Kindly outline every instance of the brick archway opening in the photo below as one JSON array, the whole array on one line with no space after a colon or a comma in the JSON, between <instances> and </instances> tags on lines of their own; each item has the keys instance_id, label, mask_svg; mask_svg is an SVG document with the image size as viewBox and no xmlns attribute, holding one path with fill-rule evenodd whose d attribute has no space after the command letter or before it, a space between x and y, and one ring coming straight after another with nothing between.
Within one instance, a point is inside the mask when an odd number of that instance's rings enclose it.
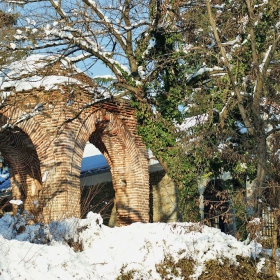
<instances>
[{"instance_id":1,"label":"brick archway opening","mask_svg":"<svg viewBox=\"0 0 280 280\"><path fill-rule=\"evenodd\" d=\"M112 222L115 213L114 208L115 191L113 187L112 181L112 177L109 165L107 160L103 153L96 146L89 142L88 142L85 149L83 158L82 163L81 176L80 180L81 182L81 217L85 218L89 211L101 214L103 220L103 224L111 226L115 226L114 222ZM94 138L94 133L92 135Z\"/></svg>"},{"instance_id":2,"label":"brick archway opening","mask_svg":"<svg viewBox=\"0 0 280 280\"><path fill-rule=\"evenodd\" d=\"M96 148L107 163L107 177L109 178L104 177L104 173L99 174L99 179L92 181L92 185L85 188L81 179L81 212L83 217L83 210L89 202L90 200L90 207L86 208L91 209L101 214L103 219L104 224L111 226L117 226L132 223L128 219L128 214L123 217L121 212L123 211L124 203L128 204L127 197L125 203L123 200L122 193L118 192L119 183L121 182L122 187L127 188L127 184L130 180L128 172L124 169L127 158L126 149L124 142L123 135L117 133L118 129L115 123L110 123L107 112L106 117L104 114L104 121L100 117L94 126L94 130L89 137L88 142ZM118 214L117 212L117 208L119 208ZM126 192L127 190L122 191Z\"/></svg>"},{"instance_id":3,"label":"brick archway opening","mask_svg":"<svg viewBox=\"0 0 280 280\"><path fill-rule=\"evenodd\" d=\"M149 184L148 161L147 151L141 139L137 134L136 129L136 122L132 109L125 104L103 103L101 108L92 112L83 124L83 129L79 135L80 143L75 150L75 154L79 154L80 147L84 147L86 142L88 141L98 148L106 159L111 171L112 179L112 183L115 193L115 199L114 204L116 215L116 223L113 225L127 225L136 222L149 222Z\"/></svg>"},{"instance_id":4,"label":"brick archway opening","mask_svg":"<svg viewBox=\"0 0 280 280\"><path fill-rule=\"evenodd\" d=\"M24 131L17 127L13 128L9 128L0 134L0 151L9 170L12 190L12 198L15 200L20 200L24 203L20 206L13 204L13 210L14 214L24 209L34 216L34 220L38 220L41 212L40 198L40 194L42 187L42 183L40 163L36 149L30 138Z\"/></svg>"}]
</instances>

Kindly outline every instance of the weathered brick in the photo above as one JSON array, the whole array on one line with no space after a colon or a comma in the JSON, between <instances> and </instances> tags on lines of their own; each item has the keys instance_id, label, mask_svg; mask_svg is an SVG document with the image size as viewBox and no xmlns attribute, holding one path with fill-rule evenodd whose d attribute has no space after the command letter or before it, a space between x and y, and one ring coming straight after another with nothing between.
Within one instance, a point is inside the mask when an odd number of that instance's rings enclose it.
<instances>
[{"instance_id":1,"label":"weathered brick","mask_svg":"<svg viewBox=\"0 0 280 280\"><path fill-rule=\"evenodd\" d=\"M114 189L116 193L117 219L119 225L124 225L136 221L149 222L149 181L147 151L136 131L136 120L132 110L125 101L107 101L96 103L81 111L82 105L92 102L92 94L82 88L76 87L74 93L65 86L63 95L60 89L47 91L43 89L35 89L29 92L17 92L9 96L5 107L1 109L0 125L4 125L9 118L15 120L24 114L32 111L38 103L44 104L44 110L39 114L18 124L15 128L7 130L0 135L0 150L8 164L12 178L13 196L24 201L24 208L33 213L36 219L46 222L72 216L80 217L80 173L83 151L87 141L95 145L104 155L111 169ZM74 103L70 106L64 105L71 99ZM74 119L68 122L69 117ZM46 176L46 181L41 179Z\"/></svg>"}]
</instances>

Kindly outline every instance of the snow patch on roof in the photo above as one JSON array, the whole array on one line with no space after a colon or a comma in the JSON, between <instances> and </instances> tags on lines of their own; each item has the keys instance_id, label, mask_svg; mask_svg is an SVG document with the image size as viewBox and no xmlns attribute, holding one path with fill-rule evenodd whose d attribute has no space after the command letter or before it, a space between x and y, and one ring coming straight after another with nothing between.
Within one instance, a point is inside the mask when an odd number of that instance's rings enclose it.
<instances>
[{"instance_id":1,"label":"snow patch on roof","mask_svg":"<svg viewBox=\"0 0 280 280\"><path fill-rule=\"evenodd\" d=\"M88 142L86 145L84 152L82 161L81 166L81 173L97 170L96 171L103 169L109 168L109 166L105 158L97 148L92 144Z\"/></svg>"},{"instance_id":2,"label":"snow patch on roof","mask_svg":"<svg viewBox=\"0 0 280 280\"><path fill-rule=\"evenodd\" d=\"M81 173L97 172L101 172L105 170L109 170L109 166L104 156L94 145L89 142L87 142L87 143L84 150L83 157L81 165ZM158 161L153 154L151 150L148 150L149 165L155 165L159 163Z\"/></svg>"},{"instance_id":3,"label":"snow patch on roof","mask_svg":"<svg viewBox=\"0 0 280 280\"><path fill-rule=\"evenodd\" d=\"M75 71L76 72L81 72L81 70L80 70L72 64L70 64L66 58L60 59L60 57L58 56L52 55L38 54L35 54L28 56L21 59L22 60L15 61L5 67L4 72L6 73L0 73L0 77L1 76L7 79L17 79L23 77L24 75L28 75L30 76L36 74L37 71L43 69L51 63L54 63L59 62L67 69L71 69Z\"/></svg>"},{"instance_id":4,"label":"snow patch on roof","mask_svg":"<svg viewBox=\"0 0 280 280\"><path fill-rule=\"evenodd\" d=\"M47 90L51 90L58 89L58 85L81 84L83 84L81 82L75 79L63 76L60 76L53 75L45 77L39 76L35 76L19 79L21 80L9 79L0 81L1 84L0 89L1 90L13 89L18 92L21 91L27 91L36 88L44 87L46 91Z\"/></svg>"},{"instance_id":5,"label":"snow patch on roof","mask_svg":"<svg viewBox=\"0 0 280 280\"><path fill-rule=\"evenodd\" d=\"M61 59L57 56L52 56L39 54L35 54L24 58L18 61L13 62L2 69L0 73L0 89L2 92L1 94L2 98L5 98L11 94L11 91L26 91L35 88L45 87L45 90L57 89L58 85L81 84L81 82L68 76L50 75L42 76L37 73L42 70L46 67L51 63L55 63L59 61L61 65L61 69L66 69L71 73L78 73L81 71L71 64L65 59Z\"/></svg>"}]
</instances>

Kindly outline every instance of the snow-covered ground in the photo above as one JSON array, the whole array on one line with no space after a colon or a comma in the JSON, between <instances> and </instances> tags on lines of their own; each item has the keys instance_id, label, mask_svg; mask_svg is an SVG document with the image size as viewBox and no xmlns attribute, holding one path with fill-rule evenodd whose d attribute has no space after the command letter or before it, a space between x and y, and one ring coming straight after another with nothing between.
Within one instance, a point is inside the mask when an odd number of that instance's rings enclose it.
<instances>
[{"instance_id":1,"label":"snow-covered ground","mask_svg":"<svg viewBox=\"0 0 280 280\"><path fill-rule=\"evenodd\" d=\"M60 279L67 280L76 279L116 279L122 270L124 271L137 270L136 279L161 279L154 266L163 262L164 258L170 256L176 261L180 258L190 257L197 263L193 279L197 279L204 268L205 261L213 259L229 259L231 263L236 263L236 256L254 257L260 252L261 248L257 243L252 242L246 245L233 237L225 234L216 229L193 223L173 223L169 224L159 223L150 224L136 223L126 227L110 228L102 224L102 219L100 215L89 212L87 219L80 220L75 218L67 219L61 222L53 222L49 225L36 225L28 226L22 216L14 217L7 214L0 220L0 279L6 280L13 279L43 280ZM68 244L76 244L80 251L74 251ZM177 277L171 279L181 279Z\"/></svg>"}]
</instances>

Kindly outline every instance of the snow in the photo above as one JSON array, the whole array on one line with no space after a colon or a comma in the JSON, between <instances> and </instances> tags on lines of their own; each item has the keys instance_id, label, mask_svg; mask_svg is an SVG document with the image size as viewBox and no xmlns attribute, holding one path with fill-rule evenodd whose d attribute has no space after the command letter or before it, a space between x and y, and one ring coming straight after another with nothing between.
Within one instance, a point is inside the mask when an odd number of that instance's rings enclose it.
<instances>
[{"instance_id":1,"label":"snow","mask_svg":"<svg viewBox=\"0 0 280 280\"><path fill-rule=\"evenodd\" d=\"M47 171L45 171L43 176L42 179L42 183L46 182L47 178L48 178L49 172Z\"/></svg>"},{"instance_id":2,"label":"snow","mask_svg":"<svg viewBox=\"0 0 280 280\"><path fill-rule=\"evenodd\" d=\"M102 154L98 154L100 155L95 155L90 157L86 157L82 159L81 171L83 174L83 172L96 170L96 171L109 168L108 164L105 158Z\"/></svg>"},{"instance_id":3,"label":"snow","mask_svg":"<svg viewBox=\"0 0 280 280\"><path fill-rule=\"evenodd\" d=\"M279 161L280 159L280 149L278 149L275 153L275 155L279 157Z\"/></svg>"},{"instance_id":4,"label":"snow","mask_svg":"<svg viewBox=\"0 0 280 280\"><path fill-rule=\"evenodd\" d=\"M39 54L35 54L14 62L7 66L5 70L5 74L0 74L0 87L2 98L8 97L10 93L10 89L17 91L21 91L30 90L34 88L38 88L43 87L47 90L53 89L57 89L58 85L81 84L81 82L76 79L70 77L55 75L43 76L37 75L37 72L47 66L50 62L54 62L59 60L59 56L52 56ZM67 59L63 59L61 62L63 68L67 68L79 72L79 71L76 67L72 66L68 63Z\"/></svg>"},{"instance_id":5,"label":"snow","mask_svg":"<svg viewBox=\"0 0 280 280\"><path fill-rule=\"evenodd\" d=\"M90 172L106 171L110 169L108 164L104 156L94 145L87 141L84 151L81 166L81 173ZM156 158L155 158L151 151L152 150L148 150L149 165L151 166L160 164Z\"/></svg>"},{"instance_id":6,"label":"snow","mask_svg":"<svg viewBox=\"0 0 280 280\"><path fill-rule=\"evenodd\" d=\"M5 81L1 84L0 89L3 90L13 88L16 92L30 90L36 88L44 87L46 89L44 90L58 89L58 85L80 84L82 83L77 80L72 78L61 76L53 75L49 75L51 76L44 77L40 76L36 76L24 78L20 80L11 80Z\"/></svg>"},{"instance_id":7,"label":"snow","mask_svg":"<svg viewBox=\"0 0 280 280\"><path fill-rule=\"evenodd\" d=\"M264 71L263 70L263 68L267 60L272 48L272 46L271 44L268 48L267 52L266 52L263 60L259 67L260 72Z\"/></svg>"},{"instance_id":8,"label":"snow","mask_svg":"<svg viewBox=\"0 0 280 280\"><path fill-rule=\"evenodd\" d=\"M88 142L87 142L84 152L81 165L81 173L86 173L84 172L103 170L108 170L109 168L108 164L105 158L97 148L92 144Z\"/></svg>"},{"instance_id":9,"label":"snow","mask_svg":"<svg viewBox=\"0 0 280 280\"><path fill-rule=\"evenodd\" d=\"M36 73L36 71L45 67L49 61L46 56L37 54L36 55L32 55L19 61L15 62L8 66L8 77L15 79L27 74L34 73Z\"/></svg>"},{"instance_id":10,"label":"snow","mask_svg":"<svg viewBox=\"0 0 280 280\"><path fill-rule=\"evenodd\" d=\"M0 174L0 181L4 181L4 180L8 179L9 175L9 173L5 173L3 174L4 173Z\"/></svg>"},{"instance_id":11,"label":"snow","mask_svg":"<svg viewBox=\"0 0 280 280\"><path fill-rule=\"evenodd\" d=\"M266 4L268 4L268 0L263 0L263 3L256 5L254 5L254 8L257 8L262 6Z\"/></svg>"},{"instance_id":12,"label":"snow","mask_svg":"<svg viewBox=\"0 0 280 280\"><path fill-rule=\"evenodd\" d=\"M20 205L24 203L20 200L10 200L9 202L12 204L16 205Z\"/></svg>"},{"instance_id":13,"label":"snow","mask_svg":"<svg viewBox=\"0 0 280 280\"><path fill-rule=\"evenodd\" d=\"M184 131L194 127L206 123L209 117L208 114L202 114L200 115L199 115L191 117L184 119L183 123L180 125L178 125L178 128L182 131Z\"/></svg>"},{"instance_id":14,"label":"snow","mask_svg":"<svg viewBox=\"0 0 280 280\"><path fill-rule=\"evenodd\" d=\"M188 83L193 79L198 76L200 76L208 72L219 71L225 70L223 68L216 66L215 66L211 68L205 66L207 65L203 65L202 67L193 74L188 76L187 79L187 83Z\"/></svg>"},{"instance_id":15,"label":"snow","mask_svg":"<svg viewBox=\"0 0 280 280\"><path fill-rule=\"evenodd\" d=\"M101 79L99 78L103 79L107 79L116 80L116 77L112 75L106 74L108 75L97 75L92 78L95 79Z\"/></svg>"},{"instance_id":16,"label":"snow","mask_svg":"<svg viewBox=\"0 0 280 280\"><path fill-rule=\"evenodd\" d=\"M136 270L135 279L149 279L158 280L162 278L156 270L156 265L162 263L166 257L172 256L175 262L182 258L192 258L195 263L195 273L191 279L197 279L204 269L204 263L212 259L221 260L228 259L230 263L238 265L236 256L255 257L262 251L260 245L253 242L247 245L237 240L232 236L224 234L217 229L193 223L172 223L168 224L160 223L149 224L137 223L124 227L110 228L102 224L102 217L98 214L90 212L86 219L69 218L59 222L53 222L48 225L27 225L28 215L24 217L19 215L14 217L6 213L0 220L0 257L1 279L5 280L14 279L44 280L61 279L69 280L74 279L116 279L122 271ZM78 244L81 250L73 250L67 243ZM25 228L25 232L17 233L21 228ZM262 267L262 260L258 267ZM183 279L179 277L171 279Z\"/></svg>"},{"instance_id":17,"label":"snow","mask_svg":"<svg viewBox=\"0 0 280 280\"><path fill-rule=\"evenodd\" d=\"M15 43L10 43L10 48L14 50L17 48L17 47Z\"/></svg>"},{"instance_id":18,"label":"snow","mask_svg":"<svg viewBox=\"0 0 280 280\"><path fill-rule=\"evenodd\" d=\"M11 185L10 178L8 178L8 179L4 181L0 180L0 196L2 196L10 192L11 190Z\"/></svg>"},{"instance_id":19,"label":"snow","mask_svg":"<svg viewBox=\"0 0 280 280\"><path fill-rule=\"evenodd\" d=\"M5 76L1 75L2 78L5 77L8 79L12 79L14 80L20 78L21 78L25 75L32 76L36 76L37 71L43 69L51 63L59 62L64 65L62 66L65 68L73 70L76 72L81 72L81 70L80 70L72 64L71 63L70 59L66 58L61 58L61 57L57 55L37 54L32 54L32 55L25 57L18 61L13 62L9 65L6 68Z\"/></svg>"},{"instance_id":20,"label":"snow","mask_svg":"<svg viewBox=\"0 0 280 280\"><path fill-rule=\"evenodd\" d=\"M191 50L193 46L192 44L185 44L183 48L183 51L187 53L189 53L190 49Z\"/></svg>"},{"instance_id":21,"label":"snow","mask_svg":"<svg viewBox=\"0 0 280 280\"><path fill-rule=\"evenodd\" d=\"M241 37L239 34L234 40L223 43L221 44L224 46L234 45L240 42L241 38Z\"/></svg>"},{"instance_id":22,"label":"snow","mask_svg":"<svg viewBox=\"0 0 280 280\"><path fill-rule=\"evenodd\" d=\"M10 178L9 172L7 167L2 168L0 170L0 196L6 193L10 187L10 181L9 176Z\"/></svg>"}]
</instances>

